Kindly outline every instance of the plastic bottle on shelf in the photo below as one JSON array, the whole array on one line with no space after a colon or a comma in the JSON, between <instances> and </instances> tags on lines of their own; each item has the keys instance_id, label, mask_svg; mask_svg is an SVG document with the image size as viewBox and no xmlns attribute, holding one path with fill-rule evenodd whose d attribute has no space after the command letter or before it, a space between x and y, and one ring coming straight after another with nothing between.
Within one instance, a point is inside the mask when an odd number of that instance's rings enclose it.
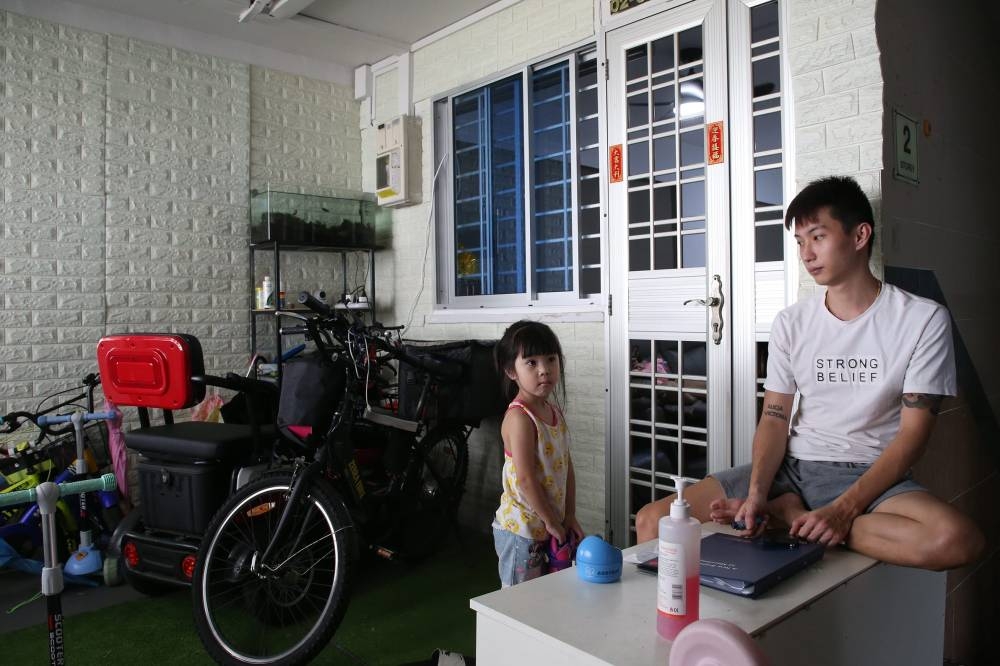
<instances>
[{"instance_id":1,"label":"plastic bottle on shelf","mask_svg":"<svg viewBox=\"0 0 1000 666\"><path fill-rule=\"evenodd\" d=\"M277 302L278 304L278 309L282 310L286 308L285 297L285 287L283 279L279 287L278 298Z\"/></svg>"},{"instance_id":2,"label":"plastic bottle on shelf","mask_svg":"<svg viewBox=\"0 0 1000 666\"><path fill-rule=\"evenodd\" d=\"M270 276L264 275L262 283L262 309L274 309L273 290L273 284Z\"/></svg>"},{"instance_id":3,"label":"plastic bottle on shelf","mask_svg":"<svg viewBox=\"0 0 1000 666\"><path fill-rule=\"evenodd\" d=\"M701 529L700 522L691 516L688 502L683 499L683 487L687 480L681 477L672 476L677 488L677 497L671 506L670 514L661 518L658 525L659 537L657 612L657 632L664 638L672 641L682 629L699 618L699 580Z\"/></svg>"}]
</instances>

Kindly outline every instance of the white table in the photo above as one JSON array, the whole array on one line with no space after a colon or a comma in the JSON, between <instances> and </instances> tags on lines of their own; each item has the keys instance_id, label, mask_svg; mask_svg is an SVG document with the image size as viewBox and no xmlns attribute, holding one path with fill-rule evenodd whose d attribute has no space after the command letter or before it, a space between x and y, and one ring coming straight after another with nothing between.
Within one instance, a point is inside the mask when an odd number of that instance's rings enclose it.
<instances>
[{"instance_id":1,"label":"white table","mask_svg":"<svg viewBox=\"0 0 1000 666\"><path fill-rule=\"evenodd\" d=\"M943 656L946 574L887 565L842 548L828 550L822 561L786 580L755 601L701 587L701 618L719 618L734 623L758 641L775 666L842 666L941 665ZM470 600L470 606L477 614L476 659L479 666L544 664L549 665L613 664L624 665L668 664L670 644L656 633L656 577L639 571L626 561L620 582L607 585L582 582L573 568ZM655 541L625 550L625 554L654 552ZM703 531L730 531L708 523Z\"/></svg>"}]
</instances>

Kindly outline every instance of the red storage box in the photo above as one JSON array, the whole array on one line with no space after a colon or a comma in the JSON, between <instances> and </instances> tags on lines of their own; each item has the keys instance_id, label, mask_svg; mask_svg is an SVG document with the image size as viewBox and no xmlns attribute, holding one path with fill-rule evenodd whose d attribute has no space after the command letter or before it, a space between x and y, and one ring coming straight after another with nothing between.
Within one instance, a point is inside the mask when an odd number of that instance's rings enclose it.
<instances>
[{"instance_id":1,"label":"red storage box","mask_svg":"<svg viewBox=\"0 0 1000 666\"><path fill-rule=\"evenodd\" d=\"M103 390L108 399L119 406L135 406L173 410L187 408L198 404L204 397L205 386L191 382L191 376L203 374L204 370L200 344L194 336L178 334L128 334L104 337L98 344L97 355Z\"/></svg>"}]
</instances>

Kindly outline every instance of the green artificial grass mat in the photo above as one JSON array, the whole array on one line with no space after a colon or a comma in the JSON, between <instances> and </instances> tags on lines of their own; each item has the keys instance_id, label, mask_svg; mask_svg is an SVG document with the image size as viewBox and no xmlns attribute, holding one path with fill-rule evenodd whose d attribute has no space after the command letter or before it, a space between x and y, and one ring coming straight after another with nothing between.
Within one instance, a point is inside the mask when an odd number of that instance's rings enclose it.
<instances>
[{"instance_id":1,"label":"green artificial grass mat","mask_svg":"<svg viewBox=\"0 0 1000 666\"><path fill-rule=\"evenodd\" d=\"M315 663L387 666L427 660L437 647L473 656L475 648L475 617L469 606L469 599L499 589L493 542L487 535L465 533L460 540L453 535L438 553L419 563L390 562L366 559L359 568L353 594L345 617L328 647L316 658ZM136 665L211 664L193 627L190 592L185 590L160 597L151 597L65 618L64 623L67 664ZM44 601L39 600L16 612L38 614L40 625L2 635L4 664L47 664L47 631L44 625Z\"/></svg>"}]
</instances>

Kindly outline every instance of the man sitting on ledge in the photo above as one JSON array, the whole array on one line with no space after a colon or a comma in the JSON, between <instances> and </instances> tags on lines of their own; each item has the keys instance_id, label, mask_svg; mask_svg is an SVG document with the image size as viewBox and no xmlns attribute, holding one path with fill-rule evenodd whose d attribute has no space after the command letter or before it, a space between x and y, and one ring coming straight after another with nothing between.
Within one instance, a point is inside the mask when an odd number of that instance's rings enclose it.
<instances>
[{"instance_id":1,"label":"man sitting on ledge","mask_svg":"<svg viewBox=\"0 0 1000 666\"><path fill-rule=\"evenodd\" d=\"M789 526L790 535L831 546L845 543L849 548L887 563L937 570L955 568L976 560L984 549L984 537L974 522L909 478L911 468L925 449L943 398L956 395L956 375L949 314L941 305L878 281L869 269L874 223L870 202L855 181L847 177L830 177L810 183L787 207L785 226L793 230L804 267L826 291L782 310L774 320L769 346L763 411L754 438L751 464L715 473L684 491L695 518L723 523L742 522L745 536L755 535L771 522ZM635 519L638 542L656 538L658 519L667 513L673 496L643 506ZM792 409L796 392L800 402L793 416Z\"/></svg>"}]
</instances>

